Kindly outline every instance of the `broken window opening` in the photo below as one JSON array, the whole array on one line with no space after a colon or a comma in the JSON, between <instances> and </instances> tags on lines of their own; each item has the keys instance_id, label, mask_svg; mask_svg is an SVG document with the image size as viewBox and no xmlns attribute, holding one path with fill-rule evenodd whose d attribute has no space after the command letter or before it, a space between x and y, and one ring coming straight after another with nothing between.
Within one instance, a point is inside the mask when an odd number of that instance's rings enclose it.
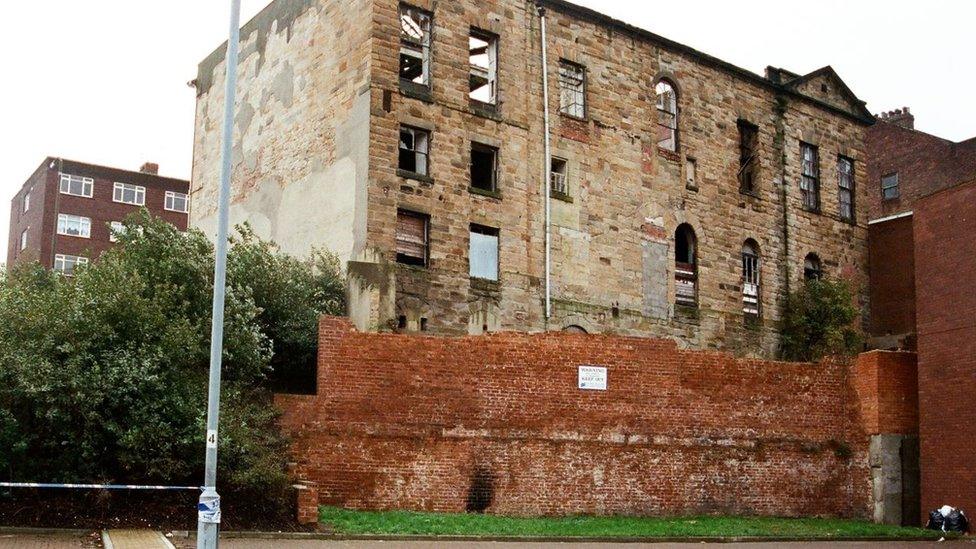
<instances>
[{"instance_id":1,"label":"broken window opening","mask_svg":"<svg viewBox=\"0 0 976 549\"><path fill-rule=\"evenodd\" d=\"M746 315L759 316L760 312L760 257L758 244L754 240L750 239L744 243L741 254L742 260L742 287L743 311Z\"/></svg>"},{"instance_id":2,"label":"broken window opening","mask_svg":"<svg viewBox=\"0 0 976 549\"><path fill-rule=\"evenodd\" d=\"M567 160L554 157L551 159L550 178L551 189L553 193L558 193L564 195L569 195L567 179Z\"/></svg>"},{"instance_id":3,"label":"broken window opening","mask_svg":"<svg viewBox=\"0 0 976 549\"><path fill-rule=\"evenodd\" d=\"M469 273L471 278L475 278L493 281L498 281L499 263L499 229L475 224L470 224L469 261Z\"/></svg>"},{"instance_id":4,"label":"broken window opening","mask_svg":"<svg viewBox=\"0 0 976 549\"><path fill-rule=\"evenodd\" d=\"M560 105L560 112L573 117L582 119L586 117L585 88L586 72L584 66L561 59L559 67Z\"/></svg>"},{"instance_id":5,"label":"broken window opening","mask_svg":"<svg viewBox=\"0 0 976 549\"><path fill-rule=\"evenodd\" d=\"M403 126L400 130L399 147L399 156L398 169L426 176L428 176L428 164L430 133L425 130Z\"/></svg>"},{"instance_id":6,"label":"broken window opening","mask_svg":"<svg viewBox=\"0 0 976 549\"><path fill-rule=\"evenodd\" d=\"M808 210L816 212L820 207L820 182L819 159L819 152L816 146L806 143L801 143L802 171L800 187L803 207Z\"/></svg>"},{"instance_id":7,"label":"broken window opening","mask_svg":"<svg viewBox=\"0 0 976 549\"><path fill-rule=\"evenodd\" d=\"M750 123L744 120L739 120L737 124L739 132L740 146L740 159L738 175L739 184L741 192L752 193L756 192L756 180L758 168L758 126Z\"/></svg>"},{"instance_id":8,"label":"broken window opening","mask_svg":"<svg viewBox=\"0 0 976 549\"><path fill-rule=\"evenodd\" d=\"M403 264L426 267L428 263L429 252L429 216L403 209L397 211L396 240L396 262Z\"/></svg>"},{"instance_id":9,"label":"broken window opening","mask_svg":"<svg viewBox=\"0 0 976 549\"><path fill-rule=\"evenodd\" d=\"M656 106L658 114L658 130L657 143L659 148L670 151L677 151L677 98L674 85L666 80L661 80L655 85L656 101Z\"/></svg>"},{"instance_id":10,"label":"broken window opening","mask_svg":"<svg viewBox=\"0 0 976 549\"><path fill-rule=\"evenodd\" d=\"M852 159L842 156L838 157L838 191L839 213L842 220L849 221L854 221L854 191L855 187L854 164Z\"/></svg>"},{"instance_id":11,"label":"broken window opening","mask_svg":"<svg viewBox=\"0 0 976 549\"><path fill-rule=\"evenodd\" d=\"M415 7L401 4L400 9L401 44L400 49L400 78L424 86L430 86L430 42L431 14Z\"/></svg>"},{"instance_id":12,"label":"broken window opening","mask_svg":"<svg viewBox=\"0 0 976 549\"><path fill-rule=\"evenodd\" d=\"M498 74L497 63L498 37L492 33L472 28L469 35L469 99L492 105L497 104L497 78Z\"/></svg>"},{"instance_id":13,"label":"broken window opening","mask_svg":"<svg viewBox=\"0 0 976 549\"><path fill-rule=\"evenodd\" d=\"M696 159L690 157L686 159L686 188L694 190L698 188L697 181L697 163Z\"/></svg>"},{"instance_id":14,"label":"broken window opening","mask_svg":"<svg viewBox=\"0 0 976 549\"><path fill-rule=\"evenodd\" d=\"M806 281L819 280L823 278L823 274L821 261L817 254L811 253L805 257L804 264L804 277Z\"/></svg>"},{"instance_id":15,"label":"broken window opening","mask_svg":"<svg viewBox=\"0 0 976 549\"><path fill-rule=\"evenodd\" d=\"M697 307L697 245L694 231L689 224L681 224L675 232L675 268L676 304L691 307Z\"/></svg>"},{"instance_id":16,"label":"broken window opening","mask_svg":"<svg viewBox=\"0 0 976 549\"><path fill-rule=\"evenodd\" d=\"M889 200L897 198L900 196L899 187L899 177L897 172L882 177L881 183L882 191L882 198L885 200Z\"/></svg>"},{"instance_id":17,"label":"broken window opening","mask_svg":"<svg viewBox=\"0 0 976 549\"><path fill-rule=\"evenodd\" d=\"M498 149L478 143L471 143L470 184L472 188L493 192L497 190L497 161Z\"/></svg>"}]
</instances>

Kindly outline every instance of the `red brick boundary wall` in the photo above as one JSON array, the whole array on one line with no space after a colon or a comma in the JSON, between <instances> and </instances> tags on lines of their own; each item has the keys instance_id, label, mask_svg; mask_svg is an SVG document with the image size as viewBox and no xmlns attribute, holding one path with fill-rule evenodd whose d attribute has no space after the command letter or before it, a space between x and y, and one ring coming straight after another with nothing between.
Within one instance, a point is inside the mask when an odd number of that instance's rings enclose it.
<instances>
[{"instance_id":1,"label":"red brick boundary wall","mask_svg":"<svg viewBox=\"0 0 976 549\"><path fill-rule=\"evenodd\" d=\"M322 318L317 396L279 395L283 428L291 435L300 476L318 485L320 503L361 509L476 510L512 515L593 514L675 515L702 514L870 516L871 481L868 469L868 443L850 366L839 363L807 364L738 359L723 353L679 350L673 341L603 335L498 333L484 336L451 338L357 332L346 319ZM607 391L579 390L577 377L579 365L596 365L608 368Z\"/></svg>"}]
</instances>

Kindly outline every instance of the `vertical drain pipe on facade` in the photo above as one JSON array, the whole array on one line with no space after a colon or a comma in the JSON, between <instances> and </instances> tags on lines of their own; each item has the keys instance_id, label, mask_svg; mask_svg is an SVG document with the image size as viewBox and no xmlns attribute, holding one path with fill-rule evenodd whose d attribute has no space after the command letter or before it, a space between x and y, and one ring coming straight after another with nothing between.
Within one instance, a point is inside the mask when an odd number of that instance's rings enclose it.
<instances>
[{"instance_id":1,"label":"vertical drain pipe on facade","mask_svg":"<svg viewBox=\"0 0 976 549\"><path fill-rule=\"evenodd\" d=\"M536 5L540 18L541 40L541 56L543 99L544 133L543 182L544 197L545 255L545 330L548 331L551 314L551 186L551 153L549 107L547 45L546 9L541 1L537 1Z\"/></svg>"}]
</instances>

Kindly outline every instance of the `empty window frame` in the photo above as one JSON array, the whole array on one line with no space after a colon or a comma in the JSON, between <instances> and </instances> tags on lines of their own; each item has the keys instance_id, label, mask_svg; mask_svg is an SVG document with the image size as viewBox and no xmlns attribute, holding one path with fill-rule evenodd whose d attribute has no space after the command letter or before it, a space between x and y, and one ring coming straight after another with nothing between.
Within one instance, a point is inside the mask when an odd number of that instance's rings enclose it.
<instances>
[{"instance_id":1,"label":"empty window frame","mask_svg":"<svg viewBox=\"0 0 976 549\"><path fill-rule=\"evenodd\" d=\"M54 270L66 276L73 276L77 267L87 265L89 262L88 258L79 256L60 254L56 254L54 264Z\"/></svg>"},{"instance_id":2,"label":"empty window frame","mask_svg":"<svg viewBox=\"0 0 976 549\"><path fill-rule=\"evenodd\" d=\"M469 98L479 102L493 105L497 104L498 54L498 36L494 34L478 29L472 28L469 35Z\"/></svg>"},{"instance_id":3,"label":"empty window frame","mask_svg":"<svg viewBox=\"0 0 976 549\"><path fill-rule=\"evenodd\" d=\"M496 192L497 186L498 149L481 143L472 142L471 147L470 184L472 188L487 191Z\"/></svg>"},{"instance_id":4,"label":"empty window frame","mask_svg":"<svg viewBox=\"0 0 976 549\"><path fill-rule=\"evenodd\" d=\"M676 90L672 83L666 80L660 80L655 87L658 131L657 136L657 144L659 148L670 151L676 151L678 143L678 115Z\"/></svg>"},{"instance_id":5,"label":"empty window frame","mask_svg":"<svg viewBox=\"0 0 976 549\"><path fill-rule=\"evenodd\" d=\"M399 73L401 80L424 86L430 86L430 70L431 14L418 8L402 4L399 9L400 25L400 54Z\"/></svg>"},{"instance_id":6,"label":"empty window frame","mask_svg":"<svg viewBox=\"0 0 976 549\"><path fill-rule=\"evenodd\" d=\"M28 240L28 234L29 228L24 230L23 230L20 237L20 251L22 251L26 249Z\"/></svg>"},{"instance_id":7,"label":"empty window frame","mask_svg":"<svg viewBox=\"0 0 976 549\"><path fill-rule=\"evenodd\" d=\"M499 280L499 229L473 224L471 224L469 234L469 275L473 278L495 281Z\"/></svg>"},{"instance_id":8,"label":"empty window frame","mask_svg":"<svg viewBox=\"0 0 976 549\"><path fill-rule=\"evenodd\" d=\"M22 212L26 212L29 211L30 205L31 194L31 190L28 190L24 195L23 199L22 208Z\"/></svg>"},{"instance_id":9,"label":"empty window frame","mask_svg":"<svg viewBox=\"0 0 976 549\"><path fill-rule=\"evenodd\" d=\"M586 83L586 70L584 66L562 59L559 64L560 108L561 113L581 119L586 117L586 105L585 101Z\"/></svg>"},{"instance_id":10,"label":"empty window frame","mask_svg":"<svg viewBox=\"0 0 976 549\"><path fill-rule=\"evenodd\" d=\"M758 126L744 120L739 120L737 124L739 135L740 163L739 161L738 179L740 191L746 193L755 193L757 189L758 157Z\"/></svg>"},{"instance_id":11,"label":"empty window frame","mask_svg":"<svg viewBox=\"0 0 976 549\"><path fill-rule=\"evenodd\" d=\"M883 200L889 200L897 198L900 196L899 187L899 176L897 172L882 177L881 182L882 196Z\"/></svg>"},{"instance_id":12,"label":"empty window frame","mask_svg":"<svg viewBox=\"0 0 976 549\"><path fill-rule=\"evenodd\" d=\"M819 153L818 149L815 145L801 142L801 179L800 186L802 203L804 208L811 211L819 211L820 205L820 176Z\"/></svg>"},{"instance_id":13,"label":"empty window frame","mask_svg":"<svg viewBox=\"0 0 976 549\"><path fill-rule=\"evenodd\" d=\"M744 314L754 316L759 316L760 312L760 293L761 267L759 249L758 245L754 240L750 239L743 244L741 255L742 263L742 288L743 310Z\"/></svg>"},{"instance_id":14,"label":"empty window frame","mask_svg":"<svg viewBox=\"0 0 976 549\"><path fill-rule=\"evenodd\" d=\"M146 191L145 187L125 183L115 182L113 189L113 201L120 203L141 206L145 205L145 199Z\"/></svg>"},{"instance_id":15,"label":"empty window frame","mask_svg":"<svg viewBox=\"0 0 976 549\"><path fill-rule=\"evenodd\" d=\"M568 167L566 159L554 157L551 159L550 176L550 183L552 192L563 195L569 195L569 189L567 179Z\"/></svg>"},{"instance_id":16,"label":"empty window frame","mask_svg":"<svg viewBox=\"0 0 976 549\"><path fill-rule=\"evenodd\" d=\"M855 217L855 175L854 160L843 156L838 156L838 195L839 215L842 220L847 221L854 221Z\"/></svg>"},{"instance_id":17,"label":"empty window frame","mask_svg":"<svg viewBox=\"0 0 976 549\"><path fill-rule=\"evenodd\" d=\"M87 217L65 214L58 214L57 234L85 238L90 238L91 234L91 219Z\"/></svg>"},{"instance_id":18,"label":"empty window frame","mask_svg":"<svg viewBox=\"0 0 976 549\"><path fill-rule=\"evenodd\" d=\"M91 178L62 173L60 176L60 193L71 195L91 198L93 195L93 186L94 180Z\"/></svg>"},{"instance_id":19,"label":"empty window frame","mask_svg":"<svg viewBox=\"0 0 976 549\"><path fill-rule=\"evenodd\" d=\"M183 213L188 213L188 194L171 191L166 191L165 193L164 206L165 210Z\"/></svg>"},{"instance_id":20,"label":"empty window frame","mask_svg":"<svg viewBox=\"0 0 976 549\"><path fill-rule=\"evenodd\" d=\"M682 224L677 229L675 235L675 283L676 295L675 300L677 305L697 307L697 241L694 231L690 225Z\"/></svg>"},{"instance_id":21,"label":"empty window frame","mask_svg":"<svg viewBox=\"0 0 976 549\"><path fill-rule=\"evenodd\" d=\"M823 273L821 261L817 254L811 253L805 257L804 264L804 279L808 281L815 280L819 280L823 278Z\"/></svg>"},{"instance_id":22,"label":"empty window frame","mask_svg":"<svg viewBox=\"0 0 976 549\"><path fill-rule=\"evenodd\" d=\"M693 158L687 158L686 161L685 173L686 181L686 188L694 190L698 189L697 178L697 161Z\"/></svg>"},{"instance_id":23,"label":"empty window frame","mask_svg":"<svg viewBox=\"0 0 976 549\"><path fill-rule=\"evenodd\" d=\"M429 176L429 158L430 132L416 128L401 126L399 141L399 152L398 169L425 176Z\"/></svg>"},{"instance_id":24,"label":"empty window frame","mask_svg":"<svg viewBox=\"0 0 976 549\"><path fill-rule=\"evenodd\" d=\"M397 213L396 238L396 261L399 263L418 266L427 266L429 255L429 216L420 213L399 209Z\"/></svg>"}]
</instances>

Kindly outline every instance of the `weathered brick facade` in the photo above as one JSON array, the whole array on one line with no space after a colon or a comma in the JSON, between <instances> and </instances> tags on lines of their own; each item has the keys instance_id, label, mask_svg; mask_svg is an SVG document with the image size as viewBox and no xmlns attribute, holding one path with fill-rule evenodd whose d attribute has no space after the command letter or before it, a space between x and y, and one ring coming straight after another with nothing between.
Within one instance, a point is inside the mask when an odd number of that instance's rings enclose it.
<instances>
[{"instance_id":1,"label":"weathered brick facade","mask_svg":"<svg viewBox=\"0 0 976 549\"><path fill-rule=\"evenodd\" d=\"M919 364L918 369L922 486L922 510L929 510L948 504L968 510L976 508L976 453L972 444L976 437L976 284L973 274L976 270L976 184L976 180L931 195L915 203L915 254Z\"/></svg>"},{"instance_id":2,"label":"weathered brick facade","mask_svg":"<svg viewBox=\"0 0 976 549\"><path fill-rule=\"evenodd\" d=\"M803 76L773 68L762 77L658 36L561 1L546 1L552 155L567 160L567 200L552 200L552 319L544 319L545 263L543 109L540 17L533 2L522 0L410 2L432 13L429 91L402 83L399 76L400 30L397 0L277 0L243 29L232 221L250 221L260 235L275 239L285 251L305 255L314 246L331 248L349 263L351 316L361 329L427 330L442 334L477 334L486 331L580 328L590 331L675 337L682 345L770 356L777 346L777 327L786 291L802 279L804 257L816 253L829 274L852 279L866 305L867 250L864 131L874 118L829 67ZM212 227L218 175L219 120L224 65L220 48L199 68L192 225ZM472 27L498 35L497 105L488 109L468 98L468 32ZM689 224L697 239L697 308L675 307L675 234L680 224ZM397 210L407 210L430 216L426 267L396 264ZM498 229L498 282L469 277L469 228L472 224ZM431 131L428 177L406 177L397 164L400 125ZM677 150L659 149L655 84L665 78L677 89ZM585 117L560 114L559 60L585 66ZM755 242L760 258L760 318L749 323L743 313L742 248L747 239ZM471 142L498 148L497 193L470 191ZM806 211L800 201L801 141L819 147L820 211ZM739 192L739 121L758 127L756 186L750 193ZM854 160L853 221L839 218L838 157ZM692 159L697 173L688 183Z\"/></svg>"},{"instance_id":3,"label":"weathered brick facade","mask_svg":"<svg viewBox=\"0 0 976 549\"><path fill-rule=\"evenodd\" d=\"M114 245L111 240L110 223L123 221L127 215L137 211L141 207L114 201L113 191L115 182L144 187L145 207L155 215L171 223L181 230L187 230L188 213L166 210L166 191L188 195L189 181L160 176L149 171L158 170L158 165L147 163L144 167L148 171L132 171L49 157L44 160L11 201L11 209L7 265L35 261L47 268L53 268L57 254L94 259ZM90 236L86 238L61 234L57 232L59 214L86 217L90 222ZM91 180L91 196L78 196L60 192L61 173ZM26 230L26 247L21 250L21 238ZM24 211L24 200L29 195L29 208Z\"/></svg>"},{"instance_id":4,"label":"weathered brick facade","mask_svg":"<svg viewBox=\"0 0 976 549\"><path fill-rule=\"evenodd\" d=\"M397 508L448 511L483 510L493 513L522 515L591 513L648 515L707 514L871 516L873 466L869 466L870 435L914 433L914 355L895 353L864 354L853 366L837 363L808 364L739 359L722 352L681 350L670 340L589 334L504 332L481 337L431 337L357 332L348 319L322 318L317 396L278 395L284 429L292 437L298 476L317 484L321 503L363 509ZM607 390L580 390L576 381L580 364L607 367Z\"/></svg>"}]
</instances>

